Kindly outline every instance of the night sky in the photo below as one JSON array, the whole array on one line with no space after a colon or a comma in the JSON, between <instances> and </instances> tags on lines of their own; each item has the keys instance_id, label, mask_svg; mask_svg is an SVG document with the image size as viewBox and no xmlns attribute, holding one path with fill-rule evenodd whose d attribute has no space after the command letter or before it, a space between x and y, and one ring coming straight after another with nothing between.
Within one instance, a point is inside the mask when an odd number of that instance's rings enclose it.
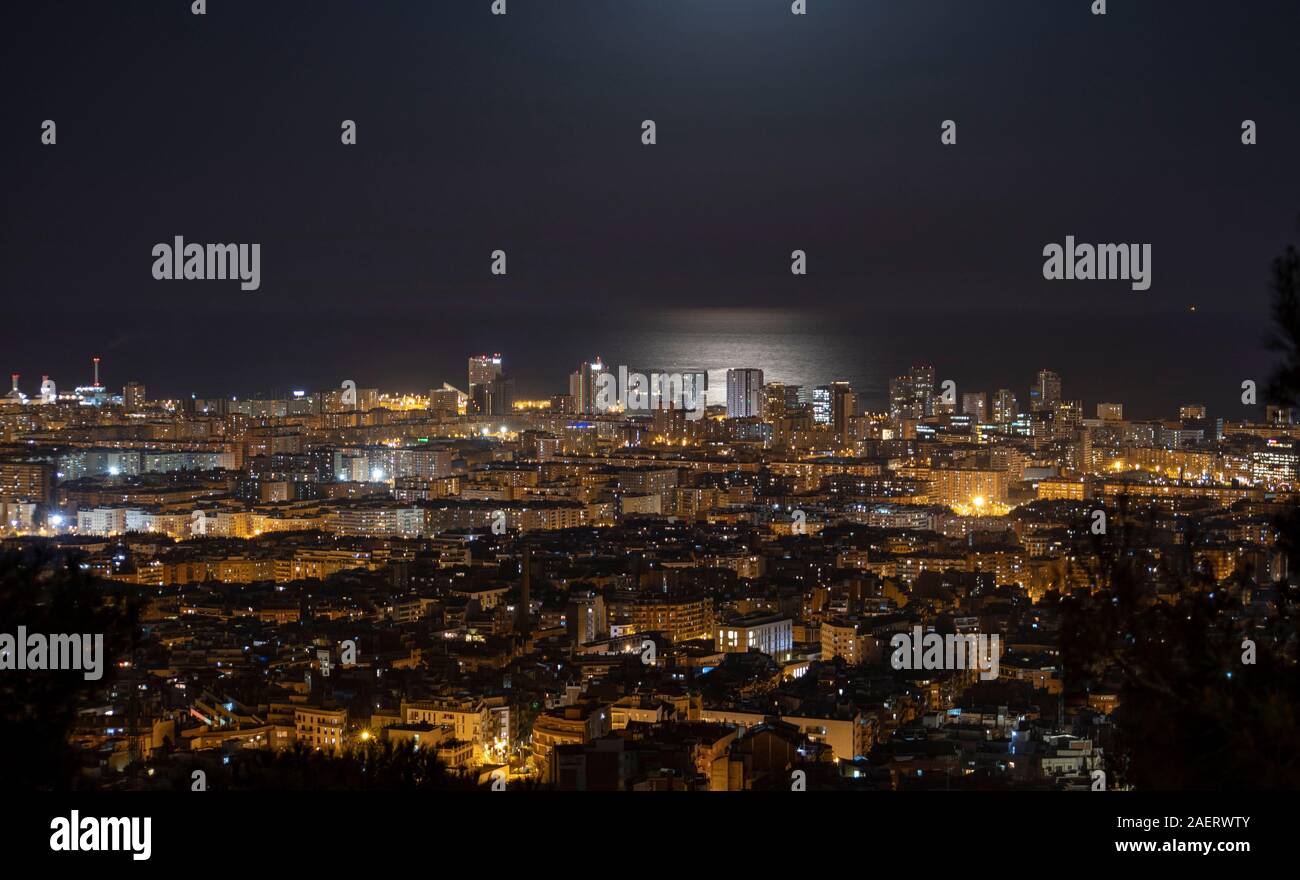
<instances>
[{"instance_id":1,"label":"night sky","mask_svg":"<svg viewBox=\"0 0 1300 880\"><path fill-rule=\"evenodd\" d=\"M504 349L526 392L560 391L578 359L605 350L600 327L626 326L647 310L745 308L830 315L837 332L874 332L886 315L913 314L899 336L923 359L960 369L985 357L990 338L959 331L969 318L1009 327L1034 338L1010 383L1027 384L1046 350L1080 394L1091 390L1080 364L1105 344L1105 322L1165 328L1151 361L1167 362L1183 334L1204 375L1222 369L1228 389L1265 363L1269 261L1300 234L1300 4L1293 0L1110 0L1106 17L1090 15L1091 0L810 0L807 16L791 16L788 0L508 0L508 16L490 15L490 0L304 2L209 0L207 16L191 16L189 0L6 3L0 58L3 75L0 372L22 371L27 391L46 372L67 387L87 380L90 355L104 356L107 385L141 378L156 396L332 386L353 373L363 386L463 384L466 355ZM1089 242L1150 242L1154 249L1153 288L1135 293L1126 282L1044 282L1041 248L1070 234ZM236 282L155 282L150 248L178 234L193 242L261 242L262 289L243 293ZM488 257L498 247L509 252L509 276L492 277ZM525 342L551 329L577 337L552 348ZM809 276L789 274L792 249L809 252ZM1241 120L1258 122L1259 145L1240 144ZM958 145L939 144L943 119L958 121ZM358 145L340 144L341 120L357 120ZM57 121L58 145L40 145L40 122ZM640 122L657 121L658 145L642 146ZM1174 405L1191 392L1182 387L1147 404ZM1124 353L1143 357L1140 337Z\"/></svg>"}]
</instances>

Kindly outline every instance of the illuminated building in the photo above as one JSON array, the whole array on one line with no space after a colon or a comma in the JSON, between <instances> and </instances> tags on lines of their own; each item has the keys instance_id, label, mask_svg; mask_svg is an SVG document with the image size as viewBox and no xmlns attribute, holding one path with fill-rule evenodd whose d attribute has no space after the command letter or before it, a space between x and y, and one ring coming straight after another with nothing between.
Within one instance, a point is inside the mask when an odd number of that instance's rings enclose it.
<instances>
[{"instance_id":1,"label":"illuminated building","mask_svg":"<svg viewBox=\"0 0 1300 880\"><path fill-rule=\"evenodd\" d=\"M664 495L678 485L678 471L673 468L655 468L647 467L620 471L618 475L618 485L622 490L637 494L655 494Z\"/></svg>"},{"instance_id":2,"label":"illuminated building","mask_svg":"<svg viewBox=\"0 0 1300 880\"><path fill-rule=\"evenodd\" d=\"M718 626L716 637L716 650L728 653L745 653L751 650L756 650L782 661L793 648L793 620L785 616L755 613L733 619Z\"/></svg>"},{"instance_id":3,"label":"illuminated building","mask_svg":"<svg viewBox=\"0 0 1300 880\"><path fill-rule=\"evenodd\" d=\"M1081 501L1088 497L1088 486L1083 479L1061 479L1046 479L1038 481L1036 490L1038 499L1065 500L1072 500Z\"/></svg>"},{"instance_id":4,"label":"illuminated building","mask_svg":"<svg viewBox=\"0 0 1300 880\"><path fill-rule=\"evenodd\" d=\"M1223 468L1218 455L1211 450L1153 447L1131 447L1125 450L1123 458L1110 465L1111 470L1116 472L1138 468L1174 479L1189 479L1213 476L1218 481L1217 475Z\"/></svg>"},{"instance_id":5,"label":"illuminated building","mask_svg":"<svg viewBox=\"0 0 1300 880\"><path fill-rule=\"evenodd\" d=\"M1265 424L1273 426L1289 426L1295 423L1295 411L1293 407L1270 404L1265 407Z\"/></svg>"},{"instance_id":6,"label":"illuminated building","mask_svg":"<svg viewBox=\"0 0 1300 880\"><path fill-rule=\"evenodd\" d=\"M283 560L277 559L275 563L275 580L280 583L296 580L309 579L324 579L335 573L356 569L369 569L375 567L370 553L361 551L322 549L297 549L291 559Z\"/></svg>"},{"instance_id":7,"label":"illuminated building","mask_svg":"<svg viewBox=\"0 0 1300 880\"><path fill-rule=\"evenodd\" d=\"M424 723L451 729L454 739L472 744L476 762L482 762L489 739L495 732L493 714L490 707L480 698L441 698L432 700L402 702L400 709L401 723L408 724Z\"/></svg>"},{"instance_id":8,"label":"illuminated building","mask_svg":"<svg viewBox=\"0 0 1300 880\"><path fill-rule=\"evenodd\" d=\"M502 356L498 353L491 355L480 355L469 358L468 373L468 399L473 411L487 415L506 415L514 410L514 381L504 377ZM446 402L441 405L446 410Z\"/></svg>"},{"instance_id":9,"label":"illuminated building","mask_svg":"<svg viewBox=\"0 0 1300 880\"><path fill-rule=\"evenodd\" d=\"M416 537L426 532L426 518L423 508L412 506L390 506L382 502L363 503L353 507L337 509L328 516L325 524L328 531L337 535L382 536L395 536Z\"/></svg>"},{"instance_id":10,"label":"illuminated building","mask_svg":"<svg viewBox=\"0 0 1300 880\"><path fill-rule=\"evenodd\" d=\"M191 534L198 536L236 538L252 537L251 511L242 510L208 509L194 512L191 521Z\"/></svg>"},{"instance_id":11,"label":"illuminated building","mask_svg":"<svg viewBox=\"0 0 1300 880\"><path fill-rule=\"evenodd\" d=\"M993 574L996 584L1025 586L1027 581L1025 573L1025 554L1021 548L1014 545L1010 547L986 546L973 547L969 554L969 570L973 572L987 572Z\"/></svg>"},{"instance_id":12,"label":"illuminated building","mask_svg":"<svg viewBox=\"0 0 1300 880\"><path fill-rule=\"evenodd\" d=\"M998 424L1004 425L1014 421L1018 414L1018 403L1015 394L1009 389L999 389L994 396L992 414L993 421Z\"/></svg>"},{"instance_id":13,"label":"illuminated building","mask_svg":"<svg viewBox=\"0 0 1300 880\"><path fill-rule=\"evenodd\" d=\"M81 509L77 511L77 531L83 535L111 536L123 533L126 529L126 508L112 508L103 507L91 509Z\"/></svg>"},{"instance_id":14,"label":"illuminated building","mask_svg":"<svg viewBox=\"0 0 1300 880\"><path fill-rule=\"evenodd\" d=\"M706 707L699 713L702 721L735 725L743 731L763 724L775 718L780 721L795 725L801 733L816 742L826 743L830 747L834 758L839 761L851 760L870 751L875 735L875 724L860 711L856 711L846 717L794 715L776 715L723 708Z\"/></svg>"},{"instance_id":15,"label":"illuminated building","mask_svg":"<svg viewBox=\"0 0 1300 880\"><path fill-rule=\"evenodd\" d=\"M566 454L593 454L597 451L599 437L596 425L586 422L565 426L562 433L561 444L561 451Z\"/></svg>"},{"instance_id":16,"label":"illuminated building","mask_svg":"<svg viewBox=\"0 0 1300 880\"><path fill-rule=\"evenodd\" d=\"M1051 371L1043 369L1038 372L1034 386L1030 390L1030 406L1031 412L1046 411L1052 411L1061 400L1061 379L1059 375Z\"/></svg>"},{"instance_id":17,"label":"illuminated building","mask_svg":"<svg viewBox=\"0 0 1300 880\"><path fill-rule=\"evenodd\" d=\"M1161 423L1159 430L1159 441L1161 445L1171 448L1176 449L1191 445L1198 444L1204 439L1204 429L1186 426L1180 421Z\"/></svg>"},{"instance_id":18,"label":"illuminated building","mask_svg":"<svg viewBox=\"0 0 1300 880\"><path fill-rule=\"evenodd\" d=\"M1264 484L1271 487L1284 485L1289 486L1295 485L1297 473L1297 464L1300 460L1293 442L1269 440L1265 449L1251 452L1251 477L1254 482Z\"/></svg>"},{"instance_id":19,"label":"illuminated building","mask_svg":"<svg viewBox=\"0 0 1300 880\"><path fill-rule=\"evenodd\" d=\"M346 708L328 709L312 707L299 707L294 709L294 724L296 740L310 749L341 755L344 749L344 734L346 729L348 716Z\"/></svg>"},{"instance_id":20,"label":"illuminated building","mask_svg":"<svg viewBox=\"0 0 1300 880\"><path fill-rule=\"evenodd\" d=\"M580 502L561 500L537 500L531 501L509 500L491 501L449 499L431 503L423 509L425 519L424 534L438 534L445 531L474 529L488 531L500 524L508 531L556 530L579 527L587 523L587 507Z\"/></svg>"},{"instance_id":21,"label":"illuminated building","mask_svg":"<svg viewBox=\"0 0 1300 880\"><path fill-rule=\"evenodd\" d=\"M1165 502L1171 507L1179 502L1191 499L1209 501L1225 509L1242 500L1261 501L1264 497L1264 489L1257 487L1165 482L1146 483L1137 481L1120 479L1113 480L1107 479L1101 485L1102 498L1108 503L1117 503L1125 497L1131 500L1146 500L1152 502Z\"/></svg>"},{"instance_id":22,"label":"illuminated building","mask_svg":"<svg viewBox=\"0 0 1300 880\"><path fill-rule=\"evenodd\" d=\"M934 414L935 370L931 365L913 366L908 373L890 380L889 386L890 416L893 421L900 422L905 419L920 420Z\"/></svg>"},{"instance_id":23,"label":"illuminated building","mask_svg":"<svg viewBox=\"0 0 1300 880\"><path fill-rule=\"evenodd\" d=\"M832 423L832 396L830 386L819 386L813 389L812 407L814 423L820 425L828 425Z\"/></svg>"},{"instance_id":24,"label":"illuminated building","mask_svg":"<svg viewBox=\"0 0 1300 880\"><path fill-rule=\"evenodd\" d=\"M513 379L500 376L487 383L479 383L471 386L472 399L474 412L486 415L508 415L514 411L515 384Z\"/></svg>"},{"instance_id":25,"label":"illuminated building","mask_svg":"<svg viewBox=\"0 0 1300 880\"><path fill-rule=\"evenodd\" d=\"M109 396L106 388L100 384L99 375L100 358L95 356L92 360L93 364L93 381L91 385L83 386L78 386L75 390L76 397L85 405L102 405L109 402Z\"/></svg>"},{"instance_id":26,"label":"illuminated building","mask_svg":"<svg viewBox=\"0 0 1300 880\"><path fill-rule=\"evenodd\" d=\"M556 774L556 762L552 760L555 749L560 746L584 744L610 733L612 722L609 704L595 701L588 701L577 705L569 705L547 710L536 718L533 725L532 749L535 759L544 768L543 778L548 781L554 781Z\"/></svg>"},{"instance_id":27,"label":"illuminated building","mask_svg":"<svg viewBox=\"0 0 1300 880\"><path fill-rule=\"evenodd\" d=\"M933 498L936 503L947 505L970 504L978 508L985 503L1004 502L1007 496L1008 482L1008 473L1003 470L972 468L937 468L930 471L929 477L933 483Z\"/></svg>"},{"instance_id":28,"label":"illuminated building","mask_svg":"<svg viewBox=\"0 0 1300 880\"><path fill-rule=\"evenodd\" d=\"M573 644L580 645L606 638L609 634L607 615L604 600L600 595L589 591L571 593L565 615L567 632Z\"/></svg>"},{"instance_id":29,"label":"illuminated building","mask_svg":"<svg viewBox=\"0 0 1300 880\"><path fill-rule=\"evenodd\" d=\"M628 517L644 515L657 515L661 513L664 507L662 494L625 494L620 497L620 504L623 516Z\"/></svg>"},{"instance_id":30,"label":"illuminated building","mask_svg":"<svg viewBox=\"0 0 1300 880\"><path fill-rule=\"evenodd\" d=\"M785 418L793 411L798 409L800 404L799 398L800 386L780 383L768 383L763 387L762 396L762 418L769 423L775 423Z\"/></svg>"},{"instance_id":31,"label":"illuminated building","mask_svg":"<svg viewBox=\"0 0 1300 880\"><path fill-rule=\"evenodd\" d=\"M842 443L847 443L849 438L849 427L850 419L857 414L857 397L852 391L849 383L845 381L836 381L829 386L830 392L831 426L836 438Z\"/></svg>"},{"instance_id":32,"label":"illuminated building","mask_svg":"<svg viewBox=\"0 0 1300 880\"><path fill-rule=\"evenodd\" d=\"M4 400L5 404L20 405L26 404L28 399L26 395L20 390L19 385L20 373L11 373L12 386L11 391L6 394Z\"/></svg>"},{"instance_id":33,"label":"illuminated building","mask_svg":"<svg viewBox=\"0 0 1300 880\"><path fill-rule=\"evenodd\" d=\"M454 417L459 414L465 412L467 404L467 395L452 386L445 384L442 388L429 390L429 411L436 417Z\"/></svg>"},{"instance_id":34,"label":"illuminated building","mask_svg":"<svg viewBox=\"0 0 1300 880\"><path fill-rule=\"evenodd\" d=\"M426 722L414 722L410 723L394 723L385 725L382 730L383 737L395 746L409 743L415 750L426 749L440 750L444 745L455 741L455 732L450 726L440 726ZM472 757L472 746L467 745Z\"/></svg>"},{"instance_id":35,"label":"illuminated building","mask_svg":"<svg viewBox=\"0 0 1300 880\"><path fill-rule=\"evenodd\" d=\"M492 355L480 355L470 357L468 363L468 388L472 394L475 385L489 384L503 374L503 363L501 354L497 353Z\"/></svg>"},{"instance_id":36,"label":"illuminated building","mask_svg":"<svg viewBox=\"0 0 1300 880\"><path fill-rule=\"evenodd\" d=\"M1083 425L1083 406L1081 401L1058 401L1052 409L1052 427L1054 436L1061 438L1069 438Z\"/></svg>"},{"instance_id":37,"label":"illuminated building","mask_svg":"<svg viewBox=\"0 0 1300 880\"><path fill-rule=\"evenodd\" d=\"M1097 418L1106 421L1123 421L1123 405L1118 403L1098 403L1096 408Z\"/></svg>"},{"instance_id":38,"label":"illuminated building","mask_svg":"<svg viewBox=\"0 0 1300 880\"><path fill-rule=\"evenodd\" d=\"M745 369L729 369L726 374L727 390L727 417L732 418L745 418L761 415L763 398L762 394L763 382L763 370L747 368Z\"/></svg>"},{"instance_id":39,"label":"illuminated building","mask_svg":"<svg viewBox=\"0 0 1300 880\"><path fill-rule=\"evenodd\" d=\"M669 641L676 642L697 639L712 639L715 634L712 599L667 599L660 597L649 597L636 602L630 609L630 621L633 632L641 633L659 632Z\"/></svg>"},{"instance_id":40,"label":"illuminated building","mask_svg":"<svg viewBox=\"0 0 1300 880\"><path fill-rule=\"evenodd\" d=\"M136 412L146 409L148 401L146 387L141 383L132 380L124 386L123 395L123 407L129 412Z\"/></svg>"},{"instance_id":41,"label":"illuminated building","mask_svg":"<svg viewBox=\"0 0 1300 880\"><path fill-rule=\"evenodd\" d=\"M49 463L33 461L0 461L0 501L24 501L44 504L52 501L53 468Z\"/></svg>"},{"instance_id":42,"label":"illuminated building","mask_svg":"<svg viewBox=\"0 0 1300 880\"><path fill-rule=\"evenodd\" d=\"M598 376L606 370L600 359L597 358L593 361L583 363L575 372L570 375L569 394L573 402L573 411L579 414L591 414L596 412L596 397Z\"/></svg>"},{"instance_id":43,"label":"illuminated building","mask_svg":"<svg viewBox=\"0 0 1300 880\"><path fill-rule=\"evenodd\" d=\"M964 392L962 396L962 414L971 416L977 422L985 422L988 414L987 403L987 394L983 392Z\"/></svg>"},{"instance_id":44,"label":"illuminated building","mask_svg":"<svg viewBox=\"0 0 1300 880\"><path fill-rule=\"evenodd\" d=\"M823 659L842 658L850 665L860 664L874 657L879 651L879 647L874 638L857 618L840 617L822 621L820 628L821 638L821 654Z\"/></svg>"}]
</instances>

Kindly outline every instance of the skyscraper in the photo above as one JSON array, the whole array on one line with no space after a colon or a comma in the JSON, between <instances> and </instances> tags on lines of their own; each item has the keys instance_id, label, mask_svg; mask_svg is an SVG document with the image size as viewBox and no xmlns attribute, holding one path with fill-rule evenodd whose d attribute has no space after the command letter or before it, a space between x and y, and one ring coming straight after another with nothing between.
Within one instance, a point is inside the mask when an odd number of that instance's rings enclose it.
<instances>
[{"instance_id":1,"label":"skyscraper","mask_svg":"<svg viewBox=\"0 0 1300 880\"><path fill-rule=\"evenodd\" d=\"M142 383L135 381L130 381L124 386L123 397L123 404L126 411L135 412L145 408L147 401L146 387Z\"/></svg>"},{"instance_id":2,"label":"skyscraper","mask_svg":"<svg viewBox=\"0 0 1300 880\"><path fill-rule=\"evenodd\" d=\"M430 412L437 417L454 417L466 406L465 395L457 389L444 382L442 388L429 390Z\"/></svg>"},{"instance_id":3,"label":"skyscraper","mask_svg":"<svg viewBox=\"0 0 1300 880\"><path fill-rule=\"evenodd\" d=\"M978 422L984 422L987 418L987 396L985 392L965 392L962 396L962 414L971 416Z\"/></svg>"},{"instance_id":4,"label":"skyscraper","mask_svg":"<svg viewBox=\"0 0 1300 880\"><path fill-rule=\"evenodd\" d=\"M727 370L727 417L732 418L743 418L762 415L762 405L763 373L761 369L746 368Z\"/></svg>"},{"instance_id":5,"label":"skyscraper","mask_svg":"<svg viewBox=\"0 0 1300 880\"><path fill-rule=\"evenodd\" d=\"M595 405L597 378L605 369L599 357L592 361L583 363L575 372L570 375L570 395L575 413L584 414L590 414L596 411Z\"/></svg>"},{"instance_id":6,"label":"skyscraper","mask_svg":"<svg viewBox=\"0 0 1300 880\"><path fill-rule=\"evenodd\" d=\"M830 418L830 424L838 440L843 443L848 442L849 428L849 419L856 414L857 404L856 394L852 391L850 383L846 381L838 380L827 386L822 386L826 389L829 402Z\"/></svg>"},{"instance_id":7,"label":"skyscraper","mask_svg":"<svg viewBox=\"0 0 1300 880\"><path fill-rule=\"evenodd\" d=\"M480 355L470 357L468 363L468 383L467 394L470 404L474 411L488 413L480 405L479 401L483 398L484 393L483 388L491 385L501 377L503 372L502 357L498 352L492 355Z\"/></svg>"},{"instance_id":8,"label":"skyscraper","mask_svg":"<svg viewBox=\"0 0 1300 880\"><path fill-rule=\"evenodd\" d=\"M858 415L858 396L853 393L853 388L848 382L837 380L826 385L818 385L813 390L813 424L829 425L841 442L847 441L849 433L849 417Z\"/></svg>"},{"instance_id":9,"label":"skyscraper","mask_svg":"<svg viewBox=\"0 0 1300 880\"><path fill-rule=\"evenodd\" d=\"M571 591L565 615L566 629L572 642L576 645L586 644L608 636L609 632L606 607L603 597L593 591Z\"/></svg>"},{"instance_id":10,"label":"skyscraper","mask_svg":"<svg viewBox=\"0 0 1300 880\"><path fill-rule=\"evenodd\" d=\"M824 386L814 387L812 398L813 418L814 424L830 424L832 420L831 386Z\"/></svg>"},{"instance_id":11,"label":"skyscraper","mask_svg":"<svg viewBox=\"0 0 1300 880\"><path fill-rule=\"evenodd\" d=\"M1061 400L1061 392L1062 388L1060 375L1045 369L1038 372L1035 385L1030 389L1030 399L1031 411L1052 411Z\"/></svg>"},{"instance_id":12,"label":"skyscraper","mask_svg":"<svg viewBox=\"0 0 1300 880\"><path fill-rule=\"evenodd\" d=\"M492 355L480 355L470 357L468 363L468 379L469 391L472 395L473 386L477 384L487 384L503 374L502 356L497 353Z\"/></svg>"},{"instance_id":13,"label":"skyscraper","mask_svg":"<svg viewBox=\"0 0 1300 880\"><path fill-rule=\"evenodd\" d=\"M514 388L515 384L513 379L499 376L490 382L472 384L474 410L479 413L490 415L509 415L513 410L515 394Z\"/></svg>"},{"instance_id":14,"label":"skyscraper","mask_svg":"<svg viewBox=\"0 0 1300 880\"><path fill-rule=\"evenodd\" d=\"M800 386L781 383L767 383L762 390L763 408L761 413L764 420L771 423L784 418L799 407L799 396Z\"/></svg>"},{"instance_id":15,"label":"skyscraper","mask_svg":"<svg viewBox=\"0 0 1300 880\"><path fill-rule=\"evenodd\" d=\"M1009 389L1002 388L997 390L994 398L992 411L993 421L998 424L1007 424L1014 420L1018 414L1018 402L1014 393Z\"/></svg>"},{"instance_id":16,"label":"skyscraper","mask_svg":"<svg viewBox=\"0 0 1300 880\"><path fill-rule=\"evenodd\" d=\"M889 386L891 418L896 421L904 419L921 419L934 414L934 402L935 372L933 366L919 365L911 368L908 373L890 380Z\"/></svg>"}]
</instances>

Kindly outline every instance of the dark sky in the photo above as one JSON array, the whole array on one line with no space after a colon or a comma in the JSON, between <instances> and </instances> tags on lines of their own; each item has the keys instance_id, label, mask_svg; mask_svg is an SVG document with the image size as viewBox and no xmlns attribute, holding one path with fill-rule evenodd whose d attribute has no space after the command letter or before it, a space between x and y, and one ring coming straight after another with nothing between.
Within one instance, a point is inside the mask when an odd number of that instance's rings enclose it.
<instances>
[{"instance_id":1,"label":"dark sky","mask_svg":"<svg viewBox=\"0 0 1300 880\"><path fill-rule=\"evenodd\" d=\"M809 0L809 15L791 16L788 0L509 0L507 17L489 15L490 0L210 1L207 16L191 16L188 2L7 2L0 55L3 76L0 370L82 381L92 352L114 366L112 385L135 373L159 393L242 393L294 383L336 384L343 354L380 364L363 384L463 382L464 356L527 333L622 319L643 308L760 307L841 314L846 328L888 310L919 310L925 323L958 325L972 311L1006 315L1080 353L1098 340L1076 338L1071 317L1197 312L1239 322L1242 358L1255 358L1266 316L1268 262L1300 232L1300 4L1293 0L1110 0L1108 16L1090 15L1091 0ZM1092 242L1151 242L1155 283L1141 294L1124 283L1044 282L1041 249L1070 233ZM197 242L261 242L262 289L248 294L232 283L153 281L150 247L177 234ZM557 392L573 364L520 355ZM498 247L509 252L509 276L491 277L488 255ZM791 249L809 252L810 276L789 275ZM941 120L958 121L958 146L939 145ZM340 145L340 120L358 121L358 146ZM1241 146L1240 122L1257 120L1260 145ZM38 143L44 118L58 122L58 146ZM640 121L658 122L658 145L640 144ZM980 357L955 343L954 362Z\"/></svg>"}]
</instances>

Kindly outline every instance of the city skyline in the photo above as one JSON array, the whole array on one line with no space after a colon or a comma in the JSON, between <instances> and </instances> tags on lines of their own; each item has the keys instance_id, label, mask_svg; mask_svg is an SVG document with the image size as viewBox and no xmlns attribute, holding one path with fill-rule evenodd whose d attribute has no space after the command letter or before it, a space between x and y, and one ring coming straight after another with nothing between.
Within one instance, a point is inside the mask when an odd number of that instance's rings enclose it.
<instances>
[{"instance_id":1,"label":"city skyline","mask_svg":"<svg viewBox=\"0 0 1300 880\"><path fill-rule=\"evenodd\" d=\"M169 750L180 743L201 762L232 746L274 757L321 752L346 766L368 750L437 745L436 787L496 786L726 790L784 786L784 776L745 757L761 746L823 756L795 771L795 786L924 789L923 772L941 772L942 787L1069 789L1174 785L1176 774L1116 735L1145 680L1125 680L1109 652L1084 655L1107 673L1097 680L1068 675L1058 652L1076 650L1077 609L1134 579L1153 607L1229 596L1215 623L1255 635L1238 663L1245 677L1285 590L1284 512L1300 485L1300 430L1291 411L1272 407L1260 419L1225 420L1190 402L1171 420L1128 419L1118 398L1084 413L1062 374L1039 368L1026 392L960 392L931 365L914 364L891 379L889 411L859 416L852 384L840 381L801 391L742 367L726 385L735 411L692 422L687 407L631 406L626 368L592 357L571 375L569 393L500 413L496 390L512 377L508 350L463 357L466 391L446 385L427 396L390 395L350 380L322 393L303 389L282 400L157 400L141 382L113 394L95 357L93 383L40 398L0 397L0 539L8 562L51 555L148 610L152 624L209 645L196 656L156 643L108 665L104 644L121 653L120 634L72 655L90 684L160 652L200 663L163 683L140 682L147 711L126 705L124 721L83 722L78 737L109 745L151 717L155 733L114 760L129 779L143 768L174 776ZM994 725L987 760L958 768L945 758L915 766L909 740L936 718L976 714L985 687L1026 703ZM597 755L652 735L657 750L703 735L710 750L665 776L608 774ZM40 675L54 661L26 624L0 634L0 669ZM450 668L433 658L382 660L385 631L395 624L411 639L459 656ZM529 707L501 685L535 664L548 671ZM429 699L358 675L360 661L390 675L409 669ZM260 687L289 694L304 675L306 701L244 704ZM248 629L258 652L222 655L225 628ZM846 710L817 684L829 675L858 694ZM561 684L566 663L585 669L582 685ZM884 702L867 681L898 675ZM1202 590L1161 600L1168 580ZM805 707L774 714L764 694ZM1128 564L1118 542L1135 542L1142 556ZM649 703L639 684L649 676L659 690ZM616 368L619 398L606 396ZM915 675L939 689L916 691Z\"/></svg>"},{"instance_id":2,"label":"city skyline","mask_svg":"<svg viewBox=\"0 0 1300 880\"><path fill-rule=\"evenodd\" d=\"M721 408L729 418L739 415L731 409L731 374L756 373L752 393L756 394L764 384L787 386L797 389L805 402L811 403L814 389L842 382L854 383L837 374L822 381L792 381L767 371L771 380L764 382L764 367L730 366L701 369L697 367L687 371L707 373L707 405L712 409ZM1051 372L1058 384L1056 391L1059 400L1061 375L1048 364L1032 370L1033 378L1019 385L1009 381L978 389L956 384L961 375L936 377L931 364L929 390L935 391L943 380L955 383L953 412L965 415L964 396L983 395L987 416L995 413L996 395L1003 391L1011 392L1011 400L1020 404L1022 411L1032 411L1031 401L1043 372ZM85 398L85 402L94 403L95 398L114 394L109 383L100 384L99 373L102 357L92 357L89 364L90 382L70 387L49 373L41 373L39 379L16 372L10 374L11 395L14 391L34 403L45 403L45 383L54 382L64 401ZM1240 399L1241 384L1227 389L1218 389L1211 395L1168 397L1173 403L1164 411L1153 414L1140 407L1140 413L1128 408L1129 418L1150 419L1169 418L1184 406L1205 406L1208 399L1229 397L1237 399L1214 414L1221 419L1248 421L1271 402L1260 396L1249 405ZM499 351L490 355L469 355L470 362L489 357L495 371L492 377L507 381L513 390L517 382L534 389L551 386L551 393L511 393L510 398L526 401L528 408L572 389L571 378L547 382L510 370L503 372L506 358ZM382 394L427 399L440 388L454 389L472 400L475 383L472 374L466 379L437 375L419 387L385 387L383 383L369 383ZM233 401L283 400L330 393L338 388L316 388L299 385L283 385L264 392L225 394L190 394L190 399L219 400L228 397ZM889 413L895 376L891 375L885 382L871 384L869 392L855 385L855 414ZM1118 390L1086 399L1071 393L1064 398L1081 402L1088 413L1111 402L1122 403L1127 390ZM587 361L612 371L632 369L622 359L593 356ZM150 389L175 387L173 383L157 383L134 376L115 384L117 389L136 384ZM1250 381L1261 388L1270 373L1266 370ZM666 362L657 368L664 371L681 370L681 364ZM185 396L156 398L177 403L185 401ZM743 415L762 415L757 407ZM511 413L523 407L509 407ZM118 403L124 394L117 392Z\"/></svg>"},{"instance_id":3,"label":"city skyline","mask_svg":"<svg viewBox=\"0 0 1300 880\"><path fill-rule=\"evenodd\" d=\"M780 846L732 847L725 818L786 833L799 866L841 838L877 853L1001 852L1017 867L1095 862L1098 854L1280 854L1300 762L1300 262L1298 0L280 0L163 0L134 4L19 0L5 9L0 74L9 85L0 126L0 439L0 782L15 856L202 866L234 846L310 873L502 851L533 873L574 841L597 860L644 831L746 864ZM701 810L557 809L559 795L672 791ZM764 793L872 795L866 809L818 809L815 843ZM980 802L955 813L932 794L960 791Z\"/></svg>"},{"instance_id":4,"label":"city skyline","mask_svg":"<svg viewBox=\"0 0 1300 880\"><path fill-rule=\"evenodd\" d=\"M19 42L5 58L13 72L42 67L46 75L16 93L4 132L18 162L7 164L2 286L14 292L0 336L3 371L73 375L90 349L178 397L325 383L328 371L373 369L372 384L415 387L439 336L454 326L472 349L511 348L526 375L562 370L595 348L609 356L621 345L600 331L643 323L643 312L725 310L716 325L760 308L862 334L869 348L897 344L955 371L1011 346L1054 346L1061 370L1087 381L1097 342L1128 371L1158 366L1167 373L1142 393L1178 382L1179 339L1190 339L1208 369L1246 379L1263 369L1268 263L1292 232L1296 200L1282 183L1300 126L1286 88L1288 2L1122 4L1099 17L1068 3L933 3L923 11L824 0L807 16L734 2L637 4L616 13L587 2L560 16L527 2L501 17L458 3L441 10L377 10L359 18L348 2L317 3L309 20L231 0L226 16L44 4L15 10L16 28L60 38ZM1046 282L1042 248L1069 237L1149 243L1156 263L1151 289L1134 292L1126 282ZM179 235L188 240L261 243L261 286L153 280L151 247ZM831 370L774 370L804 385L848 377L870 397L883 397L889 373L844 359ZM281 79L273 41L290 28L305 39L298 79ZM222 340L231 379L208 389L209 371L192 358L216 333ZM115 66L103 54L144 27L164 36ZM154 105L185 106L193 80L205 113L153 122ZM83 89L78 59L102 60L114 73ZM57 145L42 144L37 122L63 122ZM143 201L133 181L156 178L171 183ZM338 349L365 347L365 364L337 364ZM356 144L339 144L339 120L356 121ZM653 148L639 140L644 118L661 126ZM960 125L956 145L940 142L943 120ZM806 253L807 275L791 276L790 254ZM1241 144L1243 118L1259 125L1257 142ZM497 249L509 254L509 274L491 273ZM543 321L557 338L528 344ZM669 56L679 72L654 75ZM1143 402L1153 413L1178 399ZM251 65L224 49L241 44ZM379 36L395 49L377 58ZM959 332L973 315L980 333Z\"/></svg>"}]
</instances>

